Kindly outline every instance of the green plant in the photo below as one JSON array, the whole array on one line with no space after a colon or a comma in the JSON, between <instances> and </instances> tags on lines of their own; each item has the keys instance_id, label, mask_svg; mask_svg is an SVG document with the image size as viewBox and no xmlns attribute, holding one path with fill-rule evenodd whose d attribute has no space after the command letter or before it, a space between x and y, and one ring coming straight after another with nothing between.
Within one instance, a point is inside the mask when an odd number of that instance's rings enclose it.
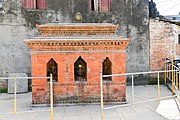
<instances>
[{"instance_id":1,"label":"green plant","mask_svg":"<svg viewBox=\"0 0 180 120\"><path fill-rule=\"evenodd\" d=\"M32 92L32 86L28 86L28 92Z\"/></svg>"},{"instance_id":2,"label":"green plant","mask_svg":"<svg viewBox=\"0 0 180 120\"><path fill-rule=\"evenodd\" d=\"M7 93L7 87L0 87L0 93Z\"/></svg>"},{"instance_id":3,"label":"green plant","mask_svg":"<svg viewBox=\"0 0 180 120\"><path fill-rule=\"evenodd\" d=\"M148 85L157 85L158 83L158 78L150 76L149 74L148 77ZM160 77L160 82L159 80L160 84L164 84L164 78L162 77Z\"/></svg>"}]
</instances>

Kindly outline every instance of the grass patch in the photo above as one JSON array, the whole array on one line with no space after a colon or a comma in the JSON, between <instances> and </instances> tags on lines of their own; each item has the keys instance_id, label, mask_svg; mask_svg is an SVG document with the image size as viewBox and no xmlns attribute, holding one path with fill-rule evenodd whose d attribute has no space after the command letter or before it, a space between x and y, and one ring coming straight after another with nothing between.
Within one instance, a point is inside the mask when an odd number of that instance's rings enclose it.
<instances>
[{"instance_id":1,"label":"grass patch","mask_svg":"<svg viewBox=\"0 0 180 120\"><path fill-rule=\"evenodd\" d=\"M28 86L28 92L32 92L32 86Z\"/></svg>"},{"instance_id":2,"label":"grass patch","mask_svg":"<svg viewBox=\"0 0 180 120\"><path fill-rule=\"evenodd\" d=\"M157 85L158 83L158 79L150 76L149 74L148 77L148 85ZM160 77L160 84L164 84L164 78L163 81Z\"/></svg>"},{"instance_id":3,"label":"grass patch","mask_svg":"<svg viewBox=\"0 0 180 120\"><path fill-rule=\"evenodd\" d=\"M7 93L7 89L8 91L7 87L1 87L0 89L0 93Z\"/></svg>"}]
</instances>

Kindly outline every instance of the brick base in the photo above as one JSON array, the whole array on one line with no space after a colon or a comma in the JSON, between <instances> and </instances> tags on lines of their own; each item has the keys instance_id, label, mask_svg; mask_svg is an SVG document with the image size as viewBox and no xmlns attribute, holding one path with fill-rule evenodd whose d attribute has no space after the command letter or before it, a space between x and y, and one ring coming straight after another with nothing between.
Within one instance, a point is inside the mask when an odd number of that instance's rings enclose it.
<instances>
[{"instance_id":1,"label":"brick base","mask_svg":"<svg viewBox=\"0 0 180 120\"><path fill-rule=\"evenodd\" d=\"M66 84L62 84L54 83L53 85L54 103L86 103L99 102L100 100L100 84L98 83L82 83ZM115 83L109 82L104 82L103 87L104 102L119 102L126 101L126 86L124 82ZM40 85L33 85L32 93L32 100L33 104L49 104L50 100L50 87L48 83L46 86Z\"/></svg>"}]
</instances>

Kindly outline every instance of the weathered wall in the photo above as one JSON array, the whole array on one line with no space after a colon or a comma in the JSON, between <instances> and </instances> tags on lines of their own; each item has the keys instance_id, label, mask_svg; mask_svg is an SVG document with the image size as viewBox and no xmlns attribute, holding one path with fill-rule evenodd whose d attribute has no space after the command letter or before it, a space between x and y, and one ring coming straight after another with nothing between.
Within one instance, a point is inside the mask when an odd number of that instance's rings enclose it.
<instances>
[{"instance_id":1,"label":"weathered wall","mask_svg":"<svg viewBox=\"0 0 180 120\"><path fill-rule=\"evenodd\" d=\"M164 70L165 64L165 58L173 59L177 59L180 58L177 54L179 52L177 48L176 50L176 46L178 42L178 35L180 32L180 26L170 23L157 20L151 20L150 23L150 69L151 71L158 70Z\"/></svg>"},{"instance_id":2,"label":"weathered wall","mask_svg":"<svg viewBox=\"0 0 180 120\"><path fill-rule=\"evenodd\" d=\"M0 49L0 57L1 55L0 62L0 76L6 76L9 74L7 73L18 72L24 72L30 74L31 69L30 66L30 55L29 51L25 45L22 41L24 39L35 34L37 31L38 30L33 30L28 27L24 26L26 25L26 20L22 17L21 12L20 6L15 6L21 4L19 3L15 3L15 1L10 3L11 2L6 1L6 3L4 7L5 13L2 10L0 13L0 42L1 40Z\"/></svg>"},{"instance_id":3,"label":"weathered wall","mask_svg":"<svg viewBox=\"0 0 180 120\"><path fill-rule=\"evenodd\" d=\"M123 35L132 38L131 42L127 48L127 72L132 72L149 71L149 32L148 21L149 17L148 8L148 0L111 0L110 7L110 12L94 12L90 11L89 6L89 0L47 0L47 10L24 10L22 7L22 1L12 0L14 1L6 1L4 8L6 11L6 13L0 13L0 31L1 37L0 39L2 43L0 46L1 62L2 67L0 67L0 76L4 76L8 74L5 73L14 72L25 72L29 74L31 73L30 64L30 57L29 52L22 40L30 36L36 35L38 34L36 28L34 28L35 24L41 24L49 22L74 22L73 16L77 12L81 12L83 17L83 22L108 22L121 25L116 34ZM145 76L141 76L139 80L144 80Z\"/></svg>"},{"instance_id":4,"label":"weathered wall","mask_svg":"<svg viewBox=\"0 0 180 120\"><path fill-rule=\"evenodd\" d=\"M180 59L180 44L176 44L176 59Z\"/></svg>"}]
</instances>

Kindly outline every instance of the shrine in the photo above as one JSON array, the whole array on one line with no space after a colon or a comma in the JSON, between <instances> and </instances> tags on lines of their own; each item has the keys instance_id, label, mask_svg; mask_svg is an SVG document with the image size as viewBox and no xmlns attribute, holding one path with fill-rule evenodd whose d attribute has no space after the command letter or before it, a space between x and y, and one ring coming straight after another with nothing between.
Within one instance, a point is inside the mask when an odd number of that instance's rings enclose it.
<instances>
[{"instance_id":1,"label":"shrine","mask_svg":"<svg viewBox=\"0 0 180 120\"><path fill-rule=\"evenodd\" d=\"M52 72L53 80L53 91L54 103L87 103L96 102L100 101L100 73L102 72L103 75L122 74L126 72L126 47L130 39L120 36L114 35L116 28L117 30L118 25L114 25L106 23L48 23L50 24L38 25L37 26L41 36L28 39L24 40L31 52L32 76L49 76ZM104 102L119 102L126 101L126 76L116 76L114 77L109 77L103 78L103 84ZM50 94L49 79L43 79L32 79L32 104L48 104L50 100Z\"/></svg>"}]
</instances>

